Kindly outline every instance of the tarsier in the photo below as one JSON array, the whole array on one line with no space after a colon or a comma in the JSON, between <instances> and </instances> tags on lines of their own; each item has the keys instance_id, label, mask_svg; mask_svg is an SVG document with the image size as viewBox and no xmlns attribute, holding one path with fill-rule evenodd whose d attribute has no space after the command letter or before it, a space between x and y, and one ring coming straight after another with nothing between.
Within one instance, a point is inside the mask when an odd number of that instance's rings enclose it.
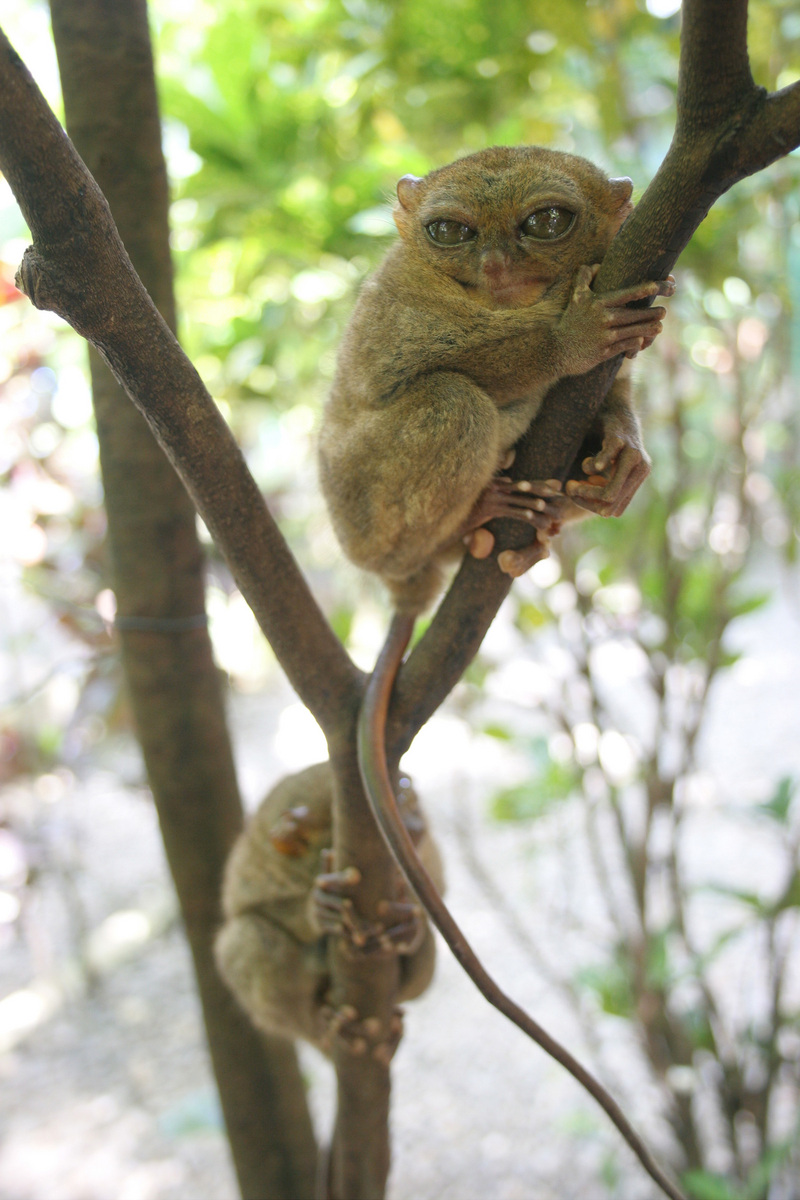
<instances>
[{"instance_id":1,"label":"tarsier","mask_svg":"<svg viewBox=\"0 0 800 1200\"><path fill-rule=\"evenodd\" d=\"M630 179L611 179L585 159L536 147L495 147L459 160L422 178L407 175L399 181L394 215L400 238L361 292L341 347L336 374L323 419L319 451L321 484L339 542L352 562L379 575L393 596L397 614L367 692L359 726L359 758L366 791L378 823L426 910L482 993L568 1069L602 1105L665 1194L681 1198L607 1091L563 1048L499 989L472 951L419 860L397 814L384 747L385 714L394 679L417 614L433 601L442 586L443 567L468 553L483 559L493 552L495 538L485 524L498 516L525 522L537 535L525 549L500 552L499 569L516 578L547 553L547 541L566 521L585 512L619 516L650 469L624 377L617 377L598 415L596 445L573 470L564 489L558 480L511 480L506 474L517 442L533 421L550 387L562 377L581 374L618 355L633 357L659 334L665 309L627 306L674 292L673 279L647 282L600 296L590 289L602 258L632 208Z\"/></svg>"},{"instance_id":2,"label":"tarsier","mask_svg":"<svg viewBox=\"0 0 800 1200\"><path fill-rule=\"evenodd\" d=\"M283 779L270 791L233 847L226 866L222 896L224 922L216 938L215 953L219 971L255 1025L265 1032L308 1041L327 1053L335 1034L357 1053L370 1046L378 1056L390 1057L400 1033L399 1016L382 1040L363 1028L356 1012L332 1007L329 1000L328 938L342 936L351 955L398 954L400 970L399 1001L415 998L426 989L433 975L436 943L419 907L405 899L383 903L380 923L367 923L356 915L351 898L360 878L354 867L336 873L330 870L333 786L330 766L325 762ZM398 798L404 823L438 889L443 886L441 860L427 829L410 780L401 777ZM402 897L404 882L399 878L397 891Z\"/></svg>"},{"instance_id":3,"label":"tarsier","mask_svg":"<svg viewBox=\"0 0 800 1200\"><path fill-rule=\"evenodd\" d=\"M627 309L628 302L671 293L672 281L647 283L599 297L589 288L598 264L631 209L631 180L609 178L585 159L534 147L489 149L439 169L423 179L407 176L398 182L395 218L401 237L361 293L343 341L320 436L321 483L337 535L350 560L382 577L401 611L420 612L441 587L441 564L463 555L465 540L477 558L490 554L493 540L484 523L499 515L523 520L546 535L578 512L573 501L592 511L615 515L622 510L649 469L624 379L617 378L600 413L601 449L585 463L589 478L571 484L565 497L557 481L508 481L504 475L512 448L534 419L550 386L563 376L580 374L619 354L634 355L657 336L665 309ZM541 542L534 551L502 553L498 565L510 575L520 574L542 554Z\"/></svg>"}]
</instances>

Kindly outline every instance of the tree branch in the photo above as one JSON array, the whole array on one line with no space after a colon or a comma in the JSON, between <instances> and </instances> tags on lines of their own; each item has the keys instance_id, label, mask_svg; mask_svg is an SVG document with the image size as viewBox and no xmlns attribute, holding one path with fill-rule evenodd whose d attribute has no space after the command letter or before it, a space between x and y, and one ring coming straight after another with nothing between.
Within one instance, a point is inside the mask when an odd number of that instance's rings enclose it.
<instances>
[{"instance_id":1,"label":"tree branch","mask_svg":"<svg viewBox=\"0 0 800 1200\"><path fill-rule=\"evenodd\" d=\"M229 565L235 580L299 695L328 733L336 729L343 709L355 711L361 699L362 677L327 624L263 499L228 428L196 372L148 296L123 247L105 199L47 105L27 69L0 30L0 164L33 234L34 244L26 253L16 281L37 307L54 310L95 346L143 415L182 480Z\"/></svg>"},{"instance_id":2,"label":"tree branch","mask_svg":"<svg viewBox=\"0 0 800 1200\"><path fill-rule=\"evenodd\" d=\"M683 0L681 11L681 53L679 67L677 105L678 127L688 136L706 129L716 130L741 103L744 97L755 88L750 70L747 46L747 0Z\"/></svg>"}]
</instances>

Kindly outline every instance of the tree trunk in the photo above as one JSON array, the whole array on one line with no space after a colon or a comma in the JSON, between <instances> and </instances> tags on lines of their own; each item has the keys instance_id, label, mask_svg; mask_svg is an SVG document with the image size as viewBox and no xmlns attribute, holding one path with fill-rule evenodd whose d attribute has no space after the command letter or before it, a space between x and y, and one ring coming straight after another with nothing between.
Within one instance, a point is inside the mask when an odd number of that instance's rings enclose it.
<instances>
[{"instance_id":1,"label":"tree trunk","mask_svg":"<svg viewBox=\"0 0 800 1200\"><path fill-rule=\"evenodd\" d=\"M262 1040L235 1004L215 971L211 944L219 922L220 881L226 854L243 821L218 672L214 664L204 613L204 567L193 505L143 420L96 351L90 351L90 363L108 522L112 576L120 615L118 623L126 681L193 958L212 1059L242 1195L250 1200L296 1200L313 1194L316 1150L294 1047L281 1039ZM151 296L173 331L175 318L168 236L168 199L145 0L52 0L51 10L68 127L75 144L105 192L126 247Z\"/></svg>"}]
</instances>

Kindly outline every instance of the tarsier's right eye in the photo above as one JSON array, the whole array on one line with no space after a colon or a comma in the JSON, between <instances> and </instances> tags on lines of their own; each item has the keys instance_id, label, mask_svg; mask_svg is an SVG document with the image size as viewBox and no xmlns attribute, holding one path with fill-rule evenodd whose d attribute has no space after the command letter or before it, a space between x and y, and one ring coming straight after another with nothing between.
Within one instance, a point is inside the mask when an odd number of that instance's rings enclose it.
<instances>
[{"instance_id":1,"label":"tarsier's right eye","mask_svg":"<svg viewBox=\"0 0 800 1200\"><path fill-rule=\"evenodd\" d=\"M474 239L478 232L468 225L452 220L440 219L432 222L426 226L426 230L431 240L440 245L458 245Z\"/></svg>"}]
</instances>

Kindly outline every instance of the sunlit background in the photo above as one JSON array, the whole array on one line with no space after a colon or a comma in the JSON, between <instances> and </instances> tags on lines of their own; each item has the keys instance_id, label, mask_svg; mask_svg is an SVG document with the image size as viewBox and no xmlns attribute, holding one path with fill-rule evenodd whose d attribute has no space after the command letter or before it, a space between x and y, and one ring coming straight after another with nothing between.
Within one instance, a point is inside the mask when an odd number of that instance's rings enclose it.
<instances>
[{"instance_id":1,"label":"sunlit background","mask_svg":"<svg viewBox=\"0 0 800 1200\"><path fill-rule=\"evenodd\" d=\"M694 1200L797 1200L800 978L797 956L800 735L798 380L800 376L800 161L794 153L719 201L681 259L664 334L633 371L653 473L622 522L587 521L514 588L477 661L407 757L446 855L452 900L497 973L598 1067L667 1157L688 1168ZM381 588L342 561L317 491L313 436L357 287L391 242L393 183L491 143L539 143L587 155L643 190L667 150L673 125L679 18L676 0L377 2L370 0L157 0L151 5L168 160L182 341L243 446L251 468L335 628L361 666L370 667L389 618ZM0 181L0 695L0 1073L7 1085L6 1136L0 1148L0 1193L14 1200L167 1200L234 1195L153 812L121 685L85 345L55 316L34 311L12 282L29 236L8 187ZM482 1009L444 960L433 992L409 1013L410 1034L398 1059L394 1199L649 1196L635 1168L587 1100ZM291 693L208 537L208 608L217 661L227 677L242 789L251 807L274 779L326 755L320 730ZM800 11L790 0L752 0L749 43L755 80L773 90L800 76ZM2 25L58 112L61 102L45 4L5 0ZM307 1069L327 1106L325 1067L310 1056Z\"/></svg>"}]
</instances>

